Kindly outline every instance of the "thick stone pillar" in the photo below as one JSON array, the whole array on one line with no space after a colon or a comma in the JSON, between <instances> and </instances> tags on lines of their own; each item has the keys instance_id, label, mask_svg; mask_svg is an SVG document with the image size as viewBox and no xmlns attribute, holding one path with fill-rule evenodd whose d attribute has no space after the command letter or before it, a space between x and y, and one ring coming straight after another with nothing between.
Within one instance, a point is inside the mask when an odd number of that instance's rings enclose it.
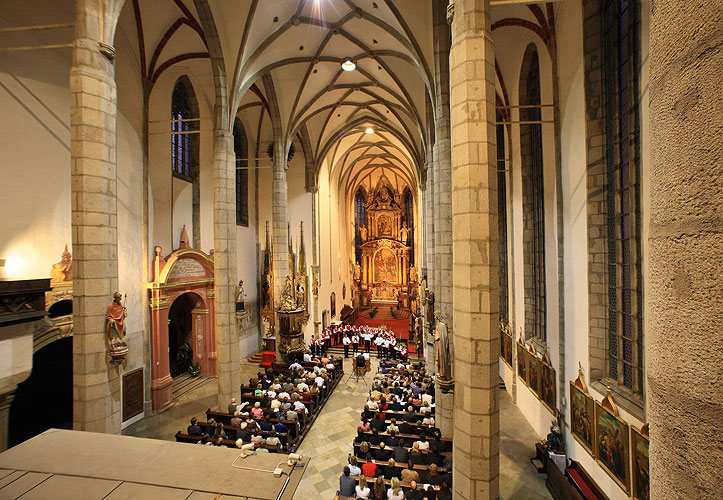
<instances>
[{"instance_id":1,"label":"thick stone pillar","mask_svg":"<svg viewBox=\"0 0 723 500\"><path fill-rule=\"evenodd\" d=\"M274 281L275 293L277 308L280 303L286 277L289 273L288 240L289 235L288 198L286 175L287 164L286 159L286 151L281 142L277 141L274 146L272 194L272 238L274 265ZM277 339L277 348L280 343Z\"/></svg>"},{"instance_id":2,"label":"thick stone pillar","mask_svg":"<svg viewBox=\"0 0 723 500\"><path fill-rule=\"evenodd\" d=\"M643 180L650 182L650 225L649 240L646 348L648 417L650 424L650 470L652 499L667 500L715 497L723 488L720 466L723 461L723 374L721 367L723 348L723 140L720 126L723 107L720 91L720 76L723 72L723 53L721 49L721 31L723 12L717 2L699 2L694 9L684 0L673 0L655 3L651 11L650 36L650 175Z\"/></svg>"},{"instance_id":3,"label":"thick stone pillar","mask_svg":"<svg viewBox=\"0 0 723 500\"><path fill-rule=\"evenodd\" d=\"M0 395L0 453L4 451L8 448L9 424L9 414L10 406L14 398L14 394L10 393Z\"/></svg>"},{"instance_id":4,"label":"thick stone pillar","mask_svg":"<svg viewBox=\"0 0 723 500\"><path fill-rule=\"evenodd\" d=\"M105 313L114 292L118 291L117 236L116 139L117 98L113 59L115 52L111 46L103 44L105 22L104 2L100 0L76 0L75 37L69 83L71 102L71 199L73 262L73 319L74 327L73 350L73 428L80 430L113 433L120 433L121 415L120 386L120 365L110 363L107 353L107 342L105 330Z\"/></svg>"},{"instance_id":5,"label":"thick stone pillar","mask_svg":"<svg viewBox=\"0 0 723 500\"><path fill-rule=\"evenodd\" d=\"M450 59L451 91L453 216L454 342L455 403L454 424L454 497L462 499L496 499L499 495L499 422L497 393L499 344L498 323L497 173L495 147L495 80L493 44L489 27L489 0L456 0L450 10L452 20L452 43Z\"/></svg>"},{"instance_id":6,"label":"thick stone pillar","mask_svg":"<svg viewBox=\"0 0 723 500\"><path fill-rule=\"evenodd\" d=\"M236 166L232 134L227 129L219 128L214 133L214 281L216 333L218 402L220 408L224 410L232 397L238 397L240 384L240 357L239 334L235 313L235 289L237 282L237 245L235 209L235 178Z\"/></svg>"}]
</instances>

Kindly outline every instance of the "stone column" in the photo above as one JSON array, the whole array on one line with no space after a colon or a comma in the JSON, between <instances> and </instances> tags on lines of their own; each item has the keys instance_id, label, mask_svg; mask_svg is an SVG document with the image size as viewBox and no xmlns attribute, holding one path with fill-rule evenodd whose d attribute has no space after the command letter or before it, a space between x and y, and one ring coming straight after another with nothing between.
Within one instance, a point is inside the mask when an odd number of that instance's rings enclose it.
<instances>
[{"instance_id":1,"label":"stone column","mask_svg":"<svg viewBox=\"0 0 723 500\"><path fill-rule=\"evenodd\" d=\"M74 327L73 350L73 428L79 430L113 433L120 433L121 415L120 386L120 366L109 362L105 329L105 311L118 287L117 243L116 136L117 98L114 76L114 48L103 43L105 21L104 2L97 0L76 0L75 36L69 82L71 102L71 197L73 264L73 319Z\"/></svg>"},{"instance_id":2,"label":"stone column","mask_svg":"<svg viewBox=\"0 0 723 500\"><path fill-rule=\"evenodd\" d=\"M455 411L454 416L454 497L462 499L497 499L499 494L499 421L497 393L499 344L498 323L497 173L496 160L494 55L489 22L489 0L456 0L448 13L452 19L451 78L452 167L453 198L454 312Z\"/></svg>"},{"instance_id":3,"label":"stone column","mask_svg":"<svg viewBox=\"0 0 723 500\"><path fill-rule=\"evenodd\" d=\"M435 139L433 151L434 162L435 202L434 262L435 266L435 310L441 312L444 321L448 326L450 333L450 345L454 336L452 284L454 279L452 273L452 188L450 123L449 78L450 30L446 17L446 0L435 0L434 12L435 76L438 92L436 104ZM453 395L443 394L437 385L435 399L437 406L437 426L448 435L452 428L453 409Z\"/></svg>"},{"instance_id":4,"label":"stone column","mask_svg":"<svg viewBox=\"0 0 723 500\"><path fill-rule=\"evenodd\" d=\"M233 138L231 132L218 126L214 133L214 282L217 366L218 404L223 411L232 397L238 397L240 384L240 357L239 334L235 313L235 289L237 282L237 242L235 218L235 156L233 148Z\"/></svg>"},{"instance_id":5,"label":"stone column","mask_svg":"<svg viewBox=\"0 0 723 500\"><path fill-rule=\"evenodd\" d=\"M9 418L9 414L10 406L14 398L14 394L10 393L0 395L0 453L4 451L8 448Z\"/></svg>"},{"instance_id":6,"label":"stone column","mask_svg":"<svg viewBox=\"0 0 723 500\"><path fill-rule=\"evenodd\" d=\"M720 76L723 72L723 54L720 43L723 12L717 2L700 2L694 10L683 0L653 3L650 26L650 175L643 178L650 183L650 226L649 239L646 347L648 417L650 424L650 471L652 500L711 498L723 489L720 465L723 461L723 399L721 362L723 350L723 220L721 208L723 188L723 143L720 121L723 111L720 89Z\"/></svg>"},{"instance_id":7,"label":"stone column","mask_svg":"<svg viewBox=\"0 0 723 500\"><path fill-rule=\"evenodd\" d=\"M276 303L278 308L286 277L289 272L288 241L289 220L288 215L288 200L286 174L287 165L286 158L286 151L281 141L276 141L274 147L272 193L272 238L274 265L274 280ZM280 343L277 338L277 348Z\"/></svg>"},{"instance_id":8,"label":"stone column","mask_svg":"<svg viewBox=\"0 0 723 500\"><path fill-rule=\"evenodd\" d=\"M314 187L311 191L312 217L312 272L311 283L312 291L311 295L312 299L312 316L314 323L314 334L319 334L321 329L321 321L319 311L319 302L318 295L313 295L313 283L314 277L318 278L320 269L319 263L317 238L318 230L317 226L318 222L318 209L317 205L318 193L318 187ZM307 290L307 297L309 294L309 290Z\"/></svg>"}]
</instances>

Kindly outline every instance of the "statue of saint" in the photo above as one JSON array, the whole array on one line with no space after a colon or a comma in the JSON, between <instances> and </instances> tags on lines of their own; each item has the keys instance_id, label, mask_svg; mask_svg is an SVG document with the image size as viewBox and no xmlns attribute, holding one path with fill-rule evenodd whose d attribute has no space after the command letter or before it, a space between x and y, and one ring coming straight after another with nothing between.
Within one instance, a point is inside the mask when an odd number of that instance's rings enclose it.
<instances>
[{"instance_id":1,"label":"statue of saint","mask_svg":"<svg viewBox=\"0 0 723 500\"><path fill-rule=\"evenodd\" d=\"M243 280L239 280L238 286L236 288L236 311L244 311L244 306L245 298L246 294L244 289Z\"/></svg>"},{"instance_id":2,"label":"statue of saint","mask_svg":"<svg viewBox=\"0 0 723 500\"><path fill-rule=\"evenodd\" d=\"M301 278L297 280L296 291L296 304L298 308L302 308L306 306L306 302L305 285L304 280L305 279Z\"/></svg>"},{"instance_id":3,"label":"statue of saint","mask_svg":"<svg viewBox=\"0 0 723 500\"><path fill-rule=\"evenodd\" d=\"M60 262L53 264L51 271L51 282L65 282L72 281L72 258L70 252L69 254L67 243L65 249L62 255Z\"/></svg>"},{"instance_id":4,"label":"statue of saint","mask_svg":"<svg viewBox=\"0 0 723 500\"><path fill-rule=\"evenodd\" d=\"M293 295L293 285L291 277L287 275L284 287L281 298L280 310L285 311L293 311L296 307L296 302Z\"/></svg>"},{"instance_id":5,"label":"statue of saint","mask_svg":"<svg viewBox=\"0 0 723 500\"><path fill-rule=\"evenodd\" d=\"M410 269L409 274L410 282L416 282L418 278L418 275L417 270L415 266L411 266Z\"/></svg>"},{"instance_id":6,"label":"statue of saint","mask_svg":"<svg viewBox=\"0 0 723 500\"><path fill-rule=\"evenodd\" d=\"M409 230L406 224L406 222L402 227L400 231L400 239L402 243L406 245L407 243L408 238Z\"/></svg>"},{"instance_id":7,"label":"statue of saint","mask_svg":"<svg viewBox=\"0 0 723 500\"><path fill-rule=\"evenodd\" d=\"M361 276L361 267L357 262L354 266L354 280L360 280Z\"/></svg>"},{"instance_id":8,"label":"statue of saint","mask_svg":"<svg viewBox=\"0 0 723 500\"><path fill-rule=\"evenodd\" d=\"M447 325L442 320L442 316L440 312L435 312L436 326L434 336L437 349L437 358L436 360L439 378L446 380L452 380L450 351Z\"/></svg>"},{"instance_id":9,"label":"statue of saint","mask_svg":"<svg viewBox=\"0 0 723 500\"><path fill-rule=\"evenodd\" d=\"M368 230L365 224L360 227L360 234L362 243L366 242L367 240L368 234Z\"/></svg>"},{"instance_id":10,"label":"statue of saint","mask_svg":"<svg viewBox=\"0 0 723 500\"><path fill-rule=\"evenodd\" d=\"M271 295L272 279L270 274L266 274L263 282L262 289L262 307L270 306L271 300Z\"/></svg>"},{"instance_id":11,"label":"statue of saint","mask_svg":"<svg viewBox=\"0 0 723 500\"><path fill-rule=\"evenodd\" d=\"M119 292L115 292L113 296L113 301L108 307L106 313L106 331L111 347L124 346L126 345L124 338L126 334L125 319L127 315L126 308L121 302L123 297Z\"/></svg>"}]
</instances>

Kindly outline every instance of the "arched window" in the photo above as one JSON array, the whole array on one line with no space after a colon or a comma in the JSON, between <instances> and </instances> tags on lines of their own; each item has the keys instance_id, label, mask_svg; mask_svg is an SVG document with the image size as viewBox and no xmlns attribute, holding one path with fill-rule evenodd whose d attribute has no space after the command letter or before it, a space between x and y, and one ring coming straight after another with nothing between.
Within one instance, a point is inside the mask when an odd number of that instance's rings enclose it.
<instances>
[{"instance_id":1,"label":"arched window","mask_svg":"<svg viewBox=\"0 0 723 500\"><path fill-rule=\"evenodd\" d=\"M172 130L171 139L172 152L171 156L172 162L172 171L174 175L189 181L193 180L199 161L199 137L198 133L199 127L199 117L197 100L190 81L185 75L178 78L174 86L171 105L172 117L171 126Z\"/></svg>"},{"instance_id":2,"label":"arched window","mask_svg":"<svg viewBox=\"0 0 723 500\"><path fill-rule=\"evenodd\" d=\"M498 234L499 239L498 243L499 263L499 301L500 315L506 324L509 320L508 295L508 272L507 249L507 217L506 194L506 185L505 134L504 125L501 124L496 126L497 150L498 194ZM502 115L498 111L497 116L498 123L503 121Z\"/></svg>"},{"instance_id":3,"label":"arched window","mask_svg":"<svg viewBox=\"0 0 723 500\"><path fill-rule=\"evenodd\" d=\"M406 188L404 192L403 200L404 204L404 212L405 222L409 230L408 239L408 245L411 247L409 257L409 265L414 267L414 201L412 193L410 189Z\"/></svg>"},{"instance_id":4,"label":"arched window","mask_svg":"<svg viewBox=\"0 0 723 500\"><path fill-rule=\"evenodd\" d=\"M366 195L363 188L359 187L355 195L354 200L355 233L355 248L356 262L361 263L361 246L363 243L360 230L362 226L366 224L365 211Z\"/></svg>"},{"instance_id":5,"label":"arched window","mask_svg":"<svg viewBox=\"0 0 723 500\"><path fill-rule=\"evenodd\" d=\"M525 337L546 340L546 300L544 187L542 132L540 105L540 75L538 54L535 44L531 43L527 48L524 55L520 79L520 132L523 199L523 255L524 259Z\"/></svg>"},{"instance_id":6,"label":"arched window","mask_svg":"<svg viewBox=\"0 0 723 500\"><path fill-rule=\"evenodd\" d=\"M236 224L248 227L249 223L248 208L248 142L245 130L240 120L236 118L234 124L233 132L236 174L236 185L235 189L236 193Z\"/></svg>"}]
</instances>

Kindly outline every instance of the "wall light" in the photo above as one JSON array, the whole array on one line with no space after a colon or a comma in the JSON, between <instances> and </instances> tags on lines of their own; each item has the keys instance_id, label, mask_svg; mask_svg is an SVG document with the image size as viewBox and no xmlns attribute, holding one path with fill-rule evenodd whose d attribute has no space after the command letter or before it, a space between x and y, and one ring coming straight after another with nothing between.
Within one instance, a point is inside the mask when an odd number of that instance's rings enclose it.
<instances>
[{"instance_id":1,"label":"wall light","mask_svg":"<svg viewBox=\"0 0 723 500\"><path fill-rule=\"evenodd\" d=\"M351 58L347 58L342 62L341 66L343 70L348 72L353 71L356 69L356 64Z\"/></svg>"},{"instance_id":2,"label":"wall light","mask_svg":"<svg viewBox=\"0 0 723 500\"><path fill-rule=\"evenodd\" d=\"M372 134L374 133L374 129L372 127L368 127L365 129L365 133L368 134Z\"/></svg>"},{"instance_id":3,"label":"wall light","mask_svg":"<svg viewBox=\"0 0 723 500\"><path fill-rule=\"evenodd\" d=\"M15 256L11 256L6 259L3 259L4 263L2 267L6 278L18 279L24 266L23 260L19 257Z\"/></svg>"},{"instance_id":4,"label":"wall light","mask_svg":"<svg viewBox=\"0 0 723 500\"><path fill-rule=\"evenodd\" d=\"M6 260L4 259L0 259L0 280L8 279L7 278L6 270L5 268Z\"/></svg>"}]
</instances>

